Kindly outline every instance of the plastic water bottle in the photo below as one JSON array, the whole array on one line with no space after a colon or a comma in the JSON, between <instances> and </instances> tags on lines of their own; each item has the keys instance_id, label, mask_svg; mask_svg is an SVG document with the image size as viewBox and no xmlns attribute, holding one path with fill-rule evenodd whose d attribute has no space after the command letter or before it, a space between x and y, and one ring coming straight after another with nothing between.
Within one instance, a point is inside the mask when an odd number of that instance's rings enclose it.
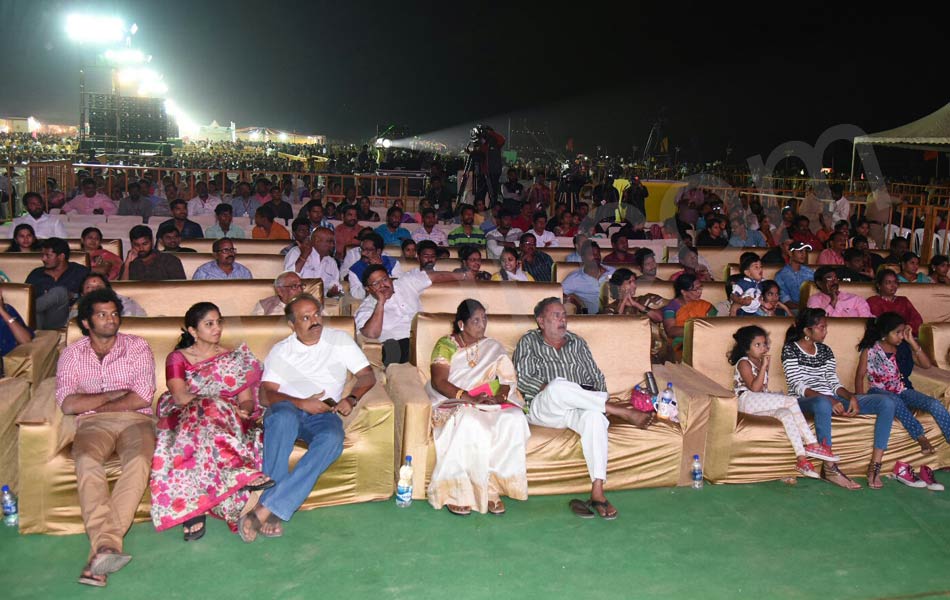
<instances>
[{"instance_id":1,"label":"plastic water bottle","mask_svg":"<svg viewBox=\"0 0 950 600\"><path fill-rule=\"evenodd\" d=\"M699 455L697 454L693 456L692 469L692 489L702 489L704 484L702 468Z\"/></svg>"},{"instance_id":2,"label":"plastic water bottle","mask_svg":"<svg viewBox=\"0 0 950 600\"><path fill-rule=\"evenodd\" d=\"M2 507L4 519L4 524L9 527L14 527L18 526L18 507L17 498L7 485L3 485L2 488Z\"/></svg>"},{"instance_id":3,"label":"plastic water bottle","mask_svg":"<svg viewBox=\"0 0 950 600\"><path fill-rule=\"evenodd\" d=\"M676 397L672 382L668 382L667 388L664 392L664 396L667 407L667 416L672 422L679 423L678 412L678 406Z\"/></svg>"},{"instance_id":4,"label":"plastic water bottle","mask_svg":"<svg viewBox=\"0 0 950 600\"><path fill-rule=\"evenodd\" d=\"M404 465L400 467L399 474L399 479L397 484L396 501L396 506L402 508L410 506L412 502L412 495L413 491L412 480L413 476L412 457L406 455L406 461Z\"/></svg>"}]
</instances>

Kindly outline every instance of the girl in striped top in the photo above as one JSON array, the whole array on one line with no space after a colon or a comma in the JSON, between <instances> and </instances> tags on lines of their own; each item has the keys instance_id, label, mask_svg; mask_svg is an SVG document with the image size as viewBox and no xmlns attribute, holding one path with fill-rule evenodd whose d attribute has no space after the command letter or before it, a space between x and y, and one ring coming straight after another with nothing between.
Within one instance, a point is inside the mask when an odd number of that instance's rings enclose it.
<instances>
[{"instance_id":1,"label":"girl in striped top","mask_svg":"<svg viewBox=\"0 0 950 600\"><path fill-rule=\"evenodd\" d=\"M882 487L880 472L883 454L886 449L896 409L894 398L883 394L857 395L845 388L838 379L835 357L831 349L823 343L828 332L828 323L824 309L802 309L794 324L788 330L782 353L782 361L789 392L799 396L799 405L803 412L814 414L817 439L824 445L831 447L831 414L849 418L861 414L877 414L874 432L874 444L871 461L868 468L868 484L873 490ZM834 463L824 461L820 477L847 489L857 489L861 486L844 475Z\"/></svg>"}]
</instances>

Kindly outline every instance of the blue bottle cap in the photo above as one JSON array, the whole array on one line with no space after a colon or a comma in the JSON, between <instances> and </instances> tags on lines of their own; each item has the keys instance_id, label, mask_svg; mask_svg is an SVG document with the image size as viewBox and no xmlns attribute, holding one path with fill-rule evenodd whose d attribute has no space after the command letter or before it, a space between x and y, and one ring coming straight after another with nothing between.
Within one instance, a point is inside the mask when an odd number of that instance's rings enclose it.
<instances>
[{"instance_id":1,"label":"blue bottle cap","mask_svg":"<svg viewBox=\"0 0 950 600\"><path fill-rule=\"evenodd\" d=\"M694 460L698 460L699 459L699 455L697 454L695 455L694 456Z\"/></svg>"},{"instance_id":2,"label":"blue bottle cap","mask_svg":"<svg viewBox=\"0 0 950 600\"><path fill-rule=\"evenodd\" d=\"M9 486L7 485L3 485L1 490L0 491L5 492L9 492L10 490Z\"/></svg>"},{"instance_id":3,"label":"blue bottle cap","mask_svg":"<svg viewBox=\"0 0 950 600\"><path fill-rule=\"evenodd\" d=\"M406 461L407 463L411 463L412 461L412 457L411 455L407 455L406 457Z\"/></svg>"}]
</instances>

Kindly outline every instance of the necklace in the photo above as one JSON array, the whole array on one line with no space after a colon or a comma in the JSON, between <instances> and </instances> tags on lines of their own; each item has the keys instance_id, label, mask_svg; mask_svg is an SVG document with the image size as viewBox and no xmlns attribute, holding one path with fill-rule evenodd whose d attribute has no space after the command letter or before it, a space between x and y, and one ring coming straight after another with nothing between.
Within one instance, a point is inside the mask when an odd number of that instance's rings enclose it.
<instances>
[{"instance_id":1,"label":"necklace","mask_svg":"<svg viewBox=\"0 0 950 600\"><path fill-rule=\"evenodd\" d=\"M469 367L474 368L478 362L479 348L478 350L479 341L476 340L473 344L463 346ZM460 342L464 341L461 335L457 337Z\"/></svg>"}]
</instances>

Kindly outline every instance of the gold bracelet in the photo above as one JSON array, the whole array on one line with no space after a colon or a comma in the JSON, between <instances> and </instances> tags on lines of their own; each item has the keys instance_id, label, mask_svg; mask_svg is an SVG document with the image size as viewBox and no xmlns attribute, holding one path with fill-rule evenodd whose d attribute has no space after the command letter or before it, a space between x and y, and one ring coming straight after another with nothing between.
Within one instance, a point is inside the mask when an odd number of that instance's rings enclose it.
<instances>
[{"instance_id":1,"label":"gold bracelet","mask_svg":"<svg viewBox=\"0 0 950 600\"><path fill-rule=\"evenodd\" d=\"M465 392L463 389L459 388L455 396L456 401L457 400L460 400L462 396Z\"/></svg>"}]
</instances>

